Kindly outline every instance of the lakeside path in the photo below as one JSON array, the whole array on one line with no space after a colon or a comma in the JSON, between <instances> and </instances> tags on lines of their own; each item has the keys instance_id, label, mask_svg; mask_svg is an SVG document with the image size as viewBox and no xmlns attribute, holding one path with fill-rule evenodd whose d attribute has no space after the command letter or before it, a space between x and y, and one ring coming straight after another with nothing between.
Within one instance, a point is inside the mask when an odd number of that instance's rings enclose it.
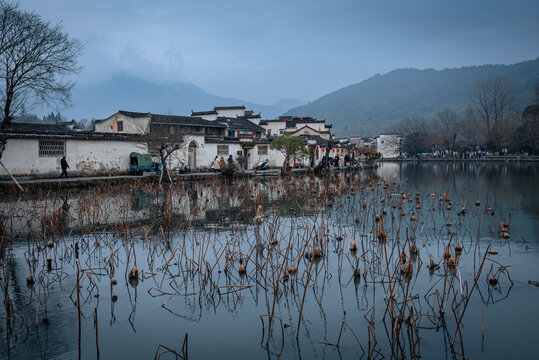
<instances>
[{"instance_id":1,"label":"lakeside path","mask_svg":"<svg viewBox=\"0 0 539 360\"><path fill-rule=\"evenodd\" d=\"M406 158L402 159L394 158L382 158L375 161L378 162L539 162L539 156L484 156L486 157L474 158L434 158L434 157L415 159L417 158Z\"/></svg>"}]
</instances>

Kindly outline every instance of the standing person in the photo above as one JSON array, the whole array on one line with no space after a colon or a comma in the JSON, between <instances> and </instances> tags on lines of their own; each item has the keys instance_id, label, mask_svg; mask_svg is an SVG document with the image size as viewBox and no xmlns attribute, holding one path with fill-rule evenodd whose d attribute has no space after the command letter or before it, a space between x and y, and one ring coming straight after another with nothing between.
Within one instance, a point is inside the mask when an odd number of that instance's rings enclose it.
<instances>
[{"instance_id":1,"label":"standing person","mask_svg":"<svg viewBox=\"0 0 539 360\"><path fill-rule=\"evenodd\" d=\"M343 156L342 155L339 159L339 165L340 167L344 167L345 160Z\"/></svg>"},{"instance_id":2,"label":"standing person","mask_svg":"<svg viewBox=\"0 0 539 360\"><path fill-rule=\"evenodd\" d=\"M228 161L228 167L231 168L233 167L233 156L231 155L229 155L229 157L227 161Z\"/></svg>"},{"instance_id":3,"label":"standing person","mask_svg":"<svg viewBox=\"0 0 539 360\"><path fill-rule=\"evenodd\" d=\"M339 156L338 154L337 154L334 159L334 167L338 167L339 165L339 159L340 161Z\"/></svg>"},{"instance_id":4,"label":"standing person","mask_svg":"<svg viewBox=\"0 0 539 360\"><path fill-rule=\"evenodd\" d=\"M244 165L244 158L242 154L241 153L237 156L237 157L236 161L237 160L239 167L240 165L240 170L245 170Z\"/></svg>"},{"instance_id":5,"label":"standing person","mask_svg":"<svg viewBox=\"0 0 539 360\"><path fill-rule=\"evenodd\" d=\"M218 156L216 156L214 160L211 163L211 171L214 172L216 171L216 166L217 166L219 162L218 160Z\"/></svg>"},{"instance_id":6,"label":"standing person","mask_svg":"<svg viewBox=\"0 0 539 360\"><path fill-rule=\"evenodd\" d=\"M61 164L62 173L61 174L59 178L62 178L65 174L66 178L68 178L67 169L69 166L65 158L65 156L63 156L60 162Z\"/></svg>"},{"instance_id":7,"label":"standing person","mask_svg":"<svg viewBox=\"0 0 539 360\"><path fill-rule=\"evenodd\" d=\"M346 166L350 166L350 156L347 152L344 158L345 164Z\"/></svg>"},{"instance_id":8,"label":"standing person","mask_svg":"<svg viewBox=\"0 0 539 360\"><path fill-rule=\"evenodd\" d=\"M223 157L221 157L219 163L220 169L223 170L225 169L226 165L225 166L225 161Z\"/></svg>"}]
</instances>

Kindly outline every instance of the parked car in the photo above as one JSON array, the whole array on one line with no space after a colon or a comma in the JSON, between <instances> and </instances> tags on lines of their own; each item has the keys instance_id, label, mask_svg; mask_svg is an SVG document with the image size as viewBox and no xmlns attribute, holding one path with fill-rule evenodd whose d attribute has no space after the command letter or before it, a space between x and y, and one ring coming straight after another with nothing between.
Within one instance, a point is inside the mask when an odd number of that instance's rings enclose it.
<instances>
[{"instance_id":1,"label":"parked car","mask_svg":"<svg viewBox=\"0 0 539 360\"><path fill-rule=\"evenodd\" d=\"M141 175L145 172L158 172L162 169L162 164L156 159L152 159L152 155L148 154L143 154L135 152L130 153L130 168L132 173Z\"/></svg>"}]
</instances>

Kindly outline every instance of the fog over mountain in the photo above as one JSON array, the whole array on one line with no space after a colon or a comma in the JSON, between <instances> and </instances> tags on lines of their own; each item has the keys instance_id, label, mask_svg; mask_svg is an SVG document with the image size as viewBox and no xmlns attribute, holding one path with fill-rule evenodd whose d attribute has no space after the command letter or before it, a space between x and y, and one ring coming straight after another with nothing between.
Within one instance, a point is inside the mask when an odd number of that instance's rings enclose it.
<instances>
[{"instance_id":1,"label":"fog over mountain","mask_svg":"<svg viewBox=\"0 0 539 360\"><path fill-rule=\"evenodd\" d=\"M305 105L288 110L285 115L312 116L323 119L333 124L333 129L338 136L349 136L353 135L372 136L391 129L398 120L409 117L420 117L431 118L445 106L450 106L461 112L472 102L472 88L476 82L492 76L501 76L507 79L513 88L515 96L515 107L520 111L533 100L535 87L539 82L539 58L510 65L483 65L441 70L398 69L382 75L377 74L361 82L342 88Z\"/></svg>"},{"instance_id":2,"label":"fog over mountain","mask_svg":"<svg viewBox=\"0 0 539 360\"><path fill-rule=\"evenodd\" d=\"M261 112L262 118L274 118L291 108L306 103L299 100L289 99L281 99L273 105L264 105L251 103L246 101L218 96L208 93L193 84L182 82L153 82L123 73L117 73L108 79L89 85L77 87L73 92L73 107L62 111L62 115L66 118L83 119L99 119L107 117L120 109L139 112L148 112L166 114L191 115L191 110L198 111L211 110L215 106L245 105L247 109L251 109L256 113Z\"/></svg>"}]
</instances>

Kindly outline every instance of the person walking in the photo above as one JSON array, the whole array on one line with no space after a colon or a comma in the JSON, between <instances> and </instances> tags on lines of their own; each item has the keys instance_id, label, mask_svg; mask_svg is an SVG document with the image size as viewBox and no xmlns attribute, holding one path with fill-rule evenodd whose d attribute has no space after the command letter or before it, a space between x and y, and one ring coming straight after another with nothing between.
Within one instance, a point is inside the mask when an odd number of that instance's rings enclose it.
<instances>
[{"instance_id":1,"label":"person walking","mask_svg":"<svg viewBox=\"0 0 539 360\"><path fill-rule=\"evenodd\" d=\"M65 175L66 178L68 178L67 169L69 166L65 158L65 156L63 156L60 162L61 166L62 172L59 178L61 178Z\"/></svg>"}]
</instances>

